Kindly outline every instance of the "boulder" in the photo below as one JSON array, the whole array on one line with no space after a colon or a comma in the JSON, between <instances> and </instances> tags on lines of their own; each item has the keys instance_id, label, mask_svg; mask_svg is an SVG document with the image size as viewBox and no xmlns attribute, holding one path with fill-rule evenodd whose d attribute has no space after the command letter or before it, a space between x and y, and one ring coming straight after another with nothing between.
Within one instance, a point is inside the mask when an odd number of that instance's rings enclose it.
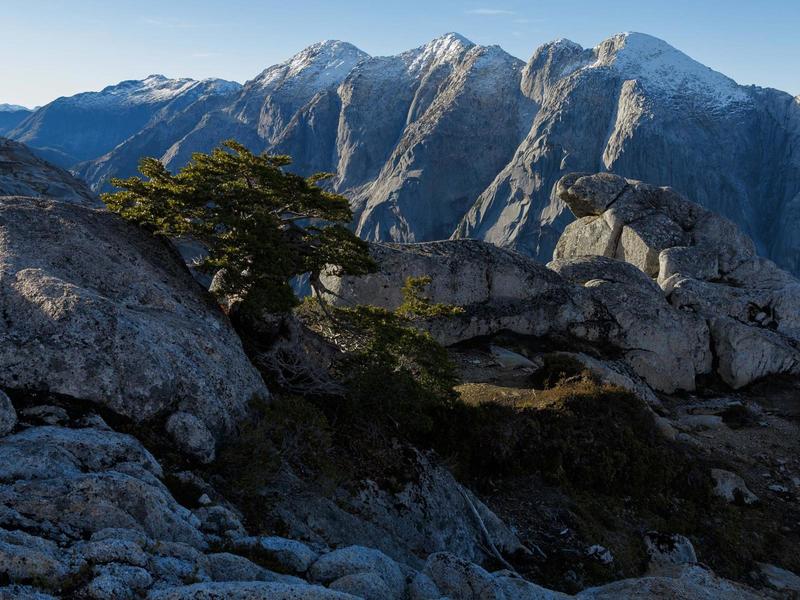
<instances>
[{"instance_id":1,"label":"boulder","mask_svg":"<svg viewBox=\"0 0 800 600\"><path fill-rule=\"evenodd\" d=\"M220 542L225 539L238 539L246 536L246 531L238 515L232 510L222 505L216 505L208 506L212 502L205 493L198 498L198 502L204 506L192 511L199 521L201 530L208 535L214 535Z\"/></svg>"},{"instance_id":2,"label":"boulder","mask_svg":"<svg viewBox=\"0 0 800 600\"><path fill-rule=\"evenodd\" d=\"M671 277L676 274L703 280L716 278L719 273L719 264L718 255L712 250L705 247L675 246L664 249L660 252L658 258L658 282L660 286Z\"/></svg>"},{"instance_id":3,"label":"boulder","mask_svg":"<svg viewBox=\"0 0 800 600\"><path fill-rule=\"evenodd\" d=\"M729 471L721 469L711 469L711 476L715 484L714 493L728 502L740 502L744 504L753 504L759 500L757 496L750 491L742 478L738 475Z\"/></svg>"},{"instance_id":4,"label":"boulder","mask_svg":"<svg viewBox=\"0 0 800 600\"><path fill-rule=\"evenodd\" d=\"M718 359L717 373L727 384L736 389L769 375L779 373L800 374L800 348L798 344L775 332L757 327L745 325L733 319L723 317L710 319L710 327L715 353Z\"/></svg>"},{"instance_id":5,"label":"boulder","mask_svg":"<svg viewBox=\"0 0 800 600\"><path fill-rule=\"evenodd\" d=\"M620 228L612 229L602 217L594 216L588 216L579 218L566 226L555 247L553 258L557 259L586 255L615 256L621 232Z\"/></svg>"},{"instance_id":6,"label":"boulder","mask_svg":"<svg viewBox=\"0 0 800 600\"><path fill-rule=\"evenodd\" d=\"M659 257L662 250L682 245L686 241L686 237L682 229L666 215L658 211L623 226L615 253L616 258L630 263L652 277L658 276L660 266Z\"/></svg>"},{"instance_id":7,"label":"boulder","mask_svg":"<svg viewBox=\"0 0 800 600\"><path fill-rule=\"evenodd\" d=\"M97 403L135 421L146 421L166 411L180 410L195 415L216 435L232 430L252 395L268 396L264 383L245 355L240 342L223 314L197 285L171 247L107 212L45 199L7 197L0 200L0 233L4 241L0 257L0 298L6 318L0 324L0 384L9 389L43 390Z\"/></svg>"},{"instance_id":8,"label":"boulder","mask_svg":"<svg viewBox=\"0 0 800 600\"><path fill-rule=\"evenodd\" d=\"M431 578L423 572L417 572L411 579L407 587L407 592L409 600L438 600L443 597L441 592Z\"/></svg>"},{"instance_id":9,"label":"boulder","mask_svg":"<svg viewBox=\"0 0 800 600\"><path fill-rule=\"evenodd\" d=\"M147 600L262 600L266 599L273 600L359 600L356 596L314 585L292 584L273 582L230 582L228 583L200 583L151 591L147 596Z\"/></svg>"},{"instance_id":10,"label":"boulder","mask_svg":"<svg viewBox=\"0 0 800 600\"><path fill-rule=\"evenodd\" d=\"M274 564L276 569L282 572L304 574L320 555L305 544L298 541L274 536L262 536L260 537L244 537L233 541L233 548L239 552L257 555L262 562Z\"/></svg>"},{"instance_id":11,"label":"boulder","mask_svg":"<svg viewBox=\"0 0 800 600\"><path fill-rule=\"evenodd\" d=\"M149 572L144 568L116 563L112 563L94 567L94 573L99 577L107 577L116 579L120 581L129 589L139 592L148 588L152 585L153 580Z\"/></svg>"},{"instance_id":12,"label":"boulder","mask_svg":"<svg viewBox=\"0 0 800 600\"><path fill-rule=\"evenodd\" d=\"M586 589L575 596L578 600L638 600L646 598L665 598L685 600L753 600L764 599L763 595L748 587L718 577L701 566L695 565L688 565L669 575L649 576L618 581L599 587Z\"/></svg>"},{"instance_id":13,"label":"boulder","mask_svg":"<svg viewBox=\"0 0 800 600\"><path fill-rule=\"evenodd\" d=\"M379 574L372 572L363 572L344 576L332 582L328 587L330 589L350 594L364 600L387 600L393 598L403 598L394 591L390 590L386 583Z\"/></svg>"},{"instance_id":14,"label":"boulder","mask_svg":"<svg viewBox=\"0 0 800 600\"><path fill-rule=\"evenodd\" d=\"M627 180L619 176L611 173L599 173L595 175L577 173L564 176L556 185L556 195L566 202L570 209L577 218L601 215L610 205L614 203L628 186Z\"/></svg>"},{"instance_id":15,"label":"boulder","mask_svg":"<svg viewBox=\"0 0 800 600\"><path fill-rule=\"evenodd\" d=\"M370 251L380 270L365 276L337 276L331 271L322 276L321 281L327 290L326 299L334 305L344 306L362 304L377 306L393 310L403 302L402 287L408 277L429 276L432 280L425 293L437 302L465 307L493 302L524 300L536 295L564 289L563 282L551 272L531 259L512 251L501 249L484 242L466 239L410 244L376 243L370 245Z\"/></svg>"},{"instance_id":16,"label":"boulder","mask_svg":"<svg viewBox=\"0 0 800 600\"><path fill-rule=\"evenodd\" d=\"M792 572L770 564L758 563L758 574L767 586L792 598L800 596L800 576Z\"/></svg>"},{"instance_id":17,"label":"boulder","mask_svg":"<svg viewBox=\"0 0 800 600\"><path fill-rule=\"evenodd\" d=\"M371 244L371 251L379 267L378 272L362 277L338 277L330 273L322 279L329 292L325 298L337 305L369 304L393 310L402 303L401 290L408 276L430 276L432 281L426 292L433 302L457 305L464 309L460 314L418 322L419 326L429 331L436 340L445 345L505 331L534 336L554 334L595 342L604 339L611 321L603 308L584 290L568 283L549 269L519 254L475 240L451 240L416 244Z\"/></svg>"},{"instance_id":18,"label":"boulder","mask_svg":"<svg viewBox=\"0 0 800 600\"><path fill-rule=\"evenodd\" d=\"M368 573L372 575L369 580L375 583L375 576L383 582L390 595L385 597L399 599L403 597L405 589L405 576L399 564L380 551L360 546L351 546L333 551L320 557L311 567L308 574L311 581L326 584L339 580L347 576ZM350 579L351 589L357 585L355 580ZM368 582L362 579L358 585L365 586Z\"/></svg>"},{"instance_id":19,"label":"boulder","mask_svg":"<svg viewBox=\"0 0 800 600\"><path fill-rule=\"evenodd\" d=\"M57 600L57 597L51 595L37 590L31 586L19 585L12 585L0 587L0 600Z\"/></svg>"},{"instance_id":20,"label":"boulder","mask_svg":"<svg viewBox=\"0 0 800 600\"><path fill-rule=\"evenodd\" d=\"M208 565L208 570L213 581L221 582L240 581L277 581L277 575L239 555L224 552L211 554L206 556L206 561Z\"/></svg>"},{"instance_id":21,"label":"boulder","mask_svg":"<svg viewBox=\"0 0 800 600\"><path fill-rule=\"evenodd\" d=\"M0 531L0 578L6 581L17 581L21 582L34 580L44 584L55 586L70 572L70 568L67 555L54 542L20 531Z\"/></svg>"},{"instance_id":22,"label":"boulder","mask_svg":"<svg viewBox=\"0 0 800 600\"><path fill-rule=\"evenodd\" d=\"M696 376L711 371L712 358L708 345L708 329L704 320L694 315L675 310L665 299L660 289L651 279L633 265L604 257L591 256L555 260L547 265L572 283L583 285L608 312L618 326L610 330L609 341L622 350L624 361L653 388L667 393L679 389L694 390Z\"/></svg>"},{"instance_id":23,"label":"boulder","mask_svg":"<svg viewBox=\"0 0 800 600\"><path fill-rule=\"evenodd\" d=\"M578 177L567 175L556 186L556 192L582 224L568 228L559 242L554 258L567 258L589 255L613 257L630 262L651 276L666 279L678 256L665 263L666 270L661 274L662 263L660 255L663 251L676 247L696 247L702 249L703 259L702 264L703 272L711 277L727 274L756 253L751 240L730 221L693 203L670 188L657 187L633 180L627 180L604 173ZM585 220L588 213L603 218L609 233L606 243L596 244L597 234L591 232L601 230L595 222ZM618 190L613 201L609 201L609 189L613 192ZM699 267L690 263L692 270ZM718 271L711 272L715 264ZM587 207L592 207L592 211L587 213ZM615 183L609 188L611 179Z\"/></svg>"},{"instance_id":24,"label":"boulder","mask_svg":"<svg viewBox=\"0 0 800 600\"><path fill-rule=\"evenodd\" d=\"M92 580L85 589L85 595L94 600L132 600L136 597L133 589L127 585L125 581L110 575L100 575Z\"/></svg>"},{"instance_id":25,"label":"boulder","mask_svg":"<svg viewBox=\"0 0 800 600\"><path fill-rule=\"evenodd\" d=\"M652 574L657 571L677 565L696 565L698 561L695 550L690 540L684 536L677 534L665 534L657 532L647 532L644 537L646 549L649 559L648 571Z\"/></svg>"},{"instance_id":26,"label":"boulder","mask_svg":"<svg viewBox=\"0 0 800 600\"><path fill-rule=\"evenodd\" d=\"M657 281L671 305L685 315L692 314L708 323L710 342L719 360L716 371L720 378L736 389L771 374L800 372L800 282L770 261L755 256L754 243L730 221L692 203L669 188L661 188L630 180L613 202L609 203L606 190L609 174L565 176L555 190L579 218L565 230L554 254L556 260L592 255L614 257L629 263ZM687 379L679 373L678 387L683 387ZM595 207L592 216L587 216L587 206Z\"/></svg>"}]
</instances>

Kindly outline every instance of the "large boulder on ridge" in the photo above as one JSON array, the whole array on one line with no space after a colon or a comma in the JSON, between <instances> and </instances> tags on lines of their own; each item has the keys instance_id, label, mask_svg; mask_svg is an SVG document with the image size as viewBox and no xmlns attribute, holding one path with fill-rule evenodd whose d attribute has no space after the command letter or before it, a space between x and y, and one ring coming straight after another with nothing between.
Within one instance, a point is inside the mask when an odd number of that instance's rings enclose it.
<instances>
[{"instance_id":1,"label":"large boulder on ridge","mask_svg":"<svg viewBox=\"0 0 800 600\"><path fill-rule=\"evenodd\" d=\"M0 320L0 385L7 389L44 391L95 402L138 422L180 411L195 415L216 435L232 429L253 395L269 395L262 380L245 355L239 339L213 300L195 282L169 244L154 239L110 212L51 200L17 197L0 198L0 304L4 318Z\"/></svg>"},{"instance_id":2,"label":"large boulder on ridge","mask_svg":"<svg viewBox=\"0 0 800 600\"><path fill-rule=\"evenodd\" d=\"M395 310L402 302L402 287L408 277L429 276L432 280L425 292L433 302L460 306L464 312L443 318L432 319L420 324L442 344L448 345L477 337L508 331L524 335L541 336L556 334L590 342L602 341L608 338L614 325L606 310L585 290L569 283L548 268L518 253L475 240L462 239L414 244L371 244L371 253L379 267L378 271L369 275L340 277L333 274L323 276L322 281L327 290L326 299L335 305L347 306L367 304Z\"/></svg>"},{"instance_id":3,"label":"large boulder on ridge","mask_svg":"<svg viewBox=\"0 0 800 600\"><path fill-rule=\"evenodd\" d=\"M768 260L757 256L753 242L730 221L691 202L670 188L658 187L606 173L591 175L573 174L563 177L554 190L578 219L568 226L558 243L554 255L555 263L566 260L583 260L588 256L612 258L630 263L657 282L668 302L682 315L692 315L707 322L711 347L716 358L716 373L735 389L769 375L780 373L800 374L800 281Z\"/></svg>"},{"instance_id":4,"label":"large boulder on ridge","mask_svg":"<svg viewBox=\"0 0 800 600\"><path fill-rule=\"evenodd\" d=\"M569 226L560 239L553 255L554 259L591 255L600 255L625 261L633 264L650 276L662 280L668 277L675 261L696 268L701 265L708 271L709 278L724 276L755 255L754 243L728 219L704 209L668 187L659 187L607 173L593 175L573 174L564 176L555 187L556 192L578 219ZM667 260L660 260L661 251L673 248L685 248L682 256Z\"/></svg>"}]
</instances>

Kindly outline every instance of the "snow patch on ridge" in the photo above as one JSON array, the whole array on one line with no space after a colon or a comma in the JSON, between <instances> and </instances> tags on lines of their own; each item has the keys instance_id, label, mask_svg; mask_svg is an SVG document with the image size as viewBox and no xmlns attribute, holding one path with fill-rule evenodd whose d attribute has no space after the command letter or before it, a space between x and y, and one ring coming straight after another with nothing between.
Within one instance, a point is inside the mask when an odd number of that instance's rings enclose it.
<instances>
[{"instance_id":1,"label":"snow patch on ridge","mask_svg":"<svg viewBox=\"0 0 800 600\"><path fill-rule=\"evenodd\" d=\"M98 92L86 92L64 99L72 104L77 105L100 107L106 105L133 105L166 103L188 92L193 91L210 94L224 94L238 89L242 86L235 82L212 78L199 81L189 78L171 79L159 74L153 74L142 80L127 80L113 86L109 86Z\"/></svg>"}]
</instances>

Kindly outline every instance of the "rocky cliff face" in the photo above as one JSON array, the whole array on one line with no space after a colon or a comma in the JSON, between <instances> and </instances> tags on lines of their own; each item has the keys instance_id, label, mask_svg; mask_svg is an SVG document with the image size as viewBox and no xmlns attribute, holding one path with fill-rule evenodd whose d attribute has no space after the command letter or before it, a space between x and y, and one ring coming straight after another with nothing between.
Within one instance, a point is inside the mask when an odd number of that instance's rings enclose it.
<instances>
[{"instance_id":1,"label":"rocky cliff face","mask_svg":"<svg viewBox=\"0 0 800 600\"><path fill-rule=\"evenodd\" d=\"M571 214L551 189L567 171L607 171L688 192L699 204L730 218L754 239L758 253L794 272L800 271L797 229L800 199L800 102L777 90L742 86L698 63L662 41L643 34L619 34L588 50L564 39L544 45L525 64L495 47L480 47L453 33L397 56L371 57L344 42L322 42L261 73L237 92L230 83L153 79L124 83L95 94L60 99L36 112L9 134L74 169L97 191L113 176L131 176L142 153L163 158L173 169L187 163L193 151L206 151L231 136L255 149L292 154L297 172L335 171L334 188L352 198L359 235L374 241L426 241L454 236L478 238L547 261Z\"/></svg>"}]
</instances>

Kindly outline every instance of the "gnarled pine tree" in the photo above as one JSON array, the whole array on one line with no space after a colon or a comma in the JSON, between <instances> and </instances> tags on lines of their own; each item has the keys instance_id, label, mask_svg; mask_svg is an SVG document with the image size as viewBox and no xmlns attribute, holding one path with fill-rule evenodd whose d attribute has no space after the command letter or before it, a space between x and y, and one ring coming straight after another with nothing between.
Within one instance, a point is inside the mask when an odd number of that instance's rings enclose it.
<instances>
[{"instance_id":1,"label":"gnarled pine tree","mask_svg":"<svg viewBox=\"0 0 800 600\"><path fill-rule=\"evenodd\" d=\"M209 254L199 267L206 272L219 273L217 293L241 297L246 310L280 312L288 310L298 302L289 282L293 277L308 273L312 288L320 292L320 273L326 265L336 267L341 274L359 275L375 270L367 245L346 228L352 217L347 198L318 187L317 182L331 175L319 174L306 178L283 170L292 161L288 156L256 155L235 141L227 141L209 154L195 153L190 163L173 176L157 158L143 158L138 168L145 178L112 179L112 183L123 191L102 195L108 208L126 219L147 227L158 234L170 237L190 237L204 244Z\"/></svg>"}]
</instances>

